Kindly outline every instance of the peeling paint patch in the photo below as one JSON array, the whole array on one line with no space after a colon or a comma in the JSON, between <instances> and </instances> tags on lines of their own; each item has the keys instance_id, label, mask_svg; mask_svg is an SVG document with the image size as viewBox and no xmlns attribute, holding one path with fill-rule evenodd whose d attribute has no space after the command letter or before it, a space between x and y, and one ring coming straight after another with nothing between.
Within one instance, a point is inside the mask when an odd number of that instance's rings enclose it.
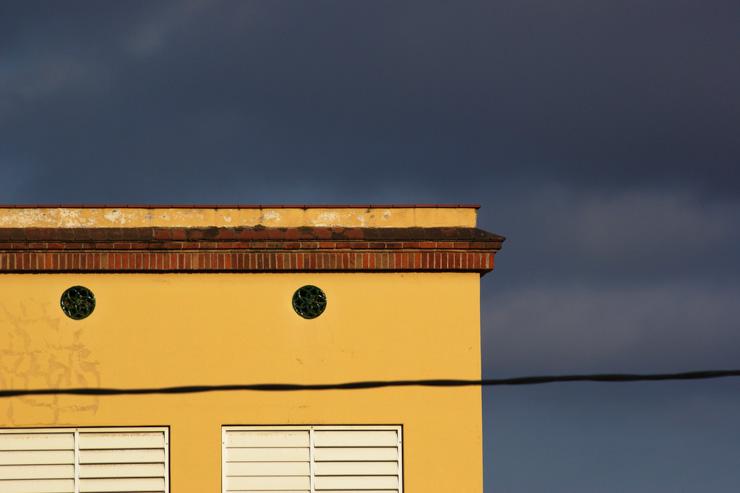
<instances>
[{"instance_id":1,"label":"peeling paint patch","mask_svg":"<svg viewBox=\"0 0 740 493\"><path fill-rule=\"evenodd\" d=\"M104 214L105 219L106 219L112 223L119 225L123 225L126 223L126 219L119 209L114 209Z\"/></svg>"},{"instance_id":2,"label":"peeling paint patch","mask_svg":"<svg viewBox=\"0 0 740 493\"><path fill-rule=\"evenodd\" d=\"M336 212L330 211L326 211L319 214L314 222L314 225L320 227L328 227L336 225L339 221L338 220L339 216Z\"/></svg>"},{"instance_id":3,"label":"peeling paint patch","mask_svg":"<svg viewBox=\"0 0 740 493\"><path fill-rule=\"evenodd\" d=\"M281 220L281 214L276 211L267 210L262 212L260 218L261 218L260 223L264 224L265 223L272 223L279 224Z\"/></svg>"},{"instance_id":4,"label":"peeling paint patch","mask_svg":"<svg viewBox=\"0 0 740 493\"><path fill-rule=\"evenodd\" d=\"M57 209L59 217L59 227L92 227L96 226L96 222L94 218L87 217L83 216L80 209L75 209L61 208Z\"/></svg>"},{"instance_id":5,"label":"peeling paint patch","mask_svg":"<svg viewBox=\"0 0 740 493\"><path fill-rule=\"evenodd\" d=\"M31 227L37 224L41 224L49 226L57 226L57 224L46 214L42 210L32 209L13 210L12 212L0 215L0 226L9 227Z\"/></svg>"}]
</instances>

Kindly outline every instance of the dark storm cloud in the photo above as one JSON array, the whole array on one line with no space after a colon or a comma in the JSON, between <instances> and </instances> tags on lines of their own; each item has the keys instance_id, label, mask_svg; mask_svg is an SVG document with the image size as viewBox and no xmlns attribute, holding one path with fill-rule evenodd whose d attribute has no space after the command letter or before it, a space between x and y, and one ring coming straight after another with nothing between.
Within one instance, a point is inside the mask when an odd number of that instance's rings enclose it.
<instances>
[{"instance_id":1,"label":"dark storm cloud","mask_svg":"<svg viewBox=\"0 0 740 493\"><path fill-rule=\"evenodd\" d=\"M492 412L484 432L493 465L489 473L491 492L549 493L554 492L653 493L657 491L706 492L724 492L736 488L738 462L737 445L740 433L737 427L728 425L728 420L740 411L736 382L724 381L704 384L690 383L641 384L632 386L566 385L526 389L498 389L487 392L485 400Z\"/></svg>"},{"instance_id":2,"label":"dark storm cloud","mask_svg":"<svg viewBox=\"0 0 740 493\"><path fill-rule=\"evenodd\" d=\"M687 193L664 190L603 191L594 186L591 190L556 187L539 187L496 197L494 210L481 209L481 225L491 230L505 232L508 238L498 258L496 273L483 284L497 285L497 276L504 275L509 282L519 285L539 285L575 281L583 283L614 284L632 286L647 282L700 281L714 284L737 281L740 270L736 245L740 242L740 229L735 226L740 219L740 202L731 199L706 201Z\"/></svg>"},{"instance_id":3,"label":"dark storm cloud","mask_svg":"<svg viewBox=\"0 0 740 493\"><path fill-rule=\"evenodd\" d=\"M740 361L740 333L737 329L737 322L740 318L740 287L681 284L644 284L638 287L615 287L561 284L555 287L530 287L502 292L486 298L483 317L485 346L494 349L486 354L484 369L489 374L532 374L594 372L668 372L688 368L732 368Z\"/></svg>"},{"instance_id":4,"label":"dark storm cloud","mask_svg":"<svg viewBox=\"0 0 740 493\"><path fill-rule=\"evenodd\" d=\"M418 182L417 195L439 195L442 190L482 194L481 182L521 188L549 181L576 187L679 187L703 193L735 193L739 181L734 169L740 155L738 129L740 71L733 48L740 40L734 21L737 4L716 2L711 9L692 2L650 3L574 2L570 3L532 2L466 2L452 9L446 3L350 2L219 2L153 3L5 4L0 27L3 50L1 131L3 164L30 168L27 194L43 197L129 200L158 191L168 199L195 200L222 186L224 175L234 185L218 191L236 199L256 195L264 184L307 173L320 190L354 185L361 176L367 198L381 194L384 182ZM118 174L115 183L78 175L63 192L58 185L69 165ZM199 176L202 190L161 191L162 182L186 183ZM178 174L163 171L176 162ZM203 166L213 171L203 179Z\"/></svg>"},{"instance_id":5,"label":"dark storm cloud","mask_svg":"<svg viewBox=\"0 0 740 493\"><path fill-rule=\"evenodd\" d=\"M738 61L740 2L563 0L374 2L188 1L174 2L24 1L0 3L0 202L300 203L355 202L481 202L480 226L508 236L494 273L482 279L484 372L488 377L543 372L668 371L738 365L740 198L740 65ZM486 492L733 491L737 489L737 383L705 386L567 387L503 390L484 394Z\"/></svg>"}]
</instances>

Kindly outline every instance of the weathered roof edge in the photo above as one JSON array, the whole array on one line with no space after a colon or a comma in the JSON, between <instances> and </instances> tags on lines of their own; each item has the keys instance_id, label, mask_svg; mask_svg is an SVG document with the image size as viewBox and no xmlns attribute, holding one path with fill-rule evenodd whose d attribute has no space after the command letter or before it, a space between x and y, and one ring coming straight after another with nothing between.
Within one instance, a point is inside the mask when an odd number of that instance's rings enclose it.
<instances>
[{"instance_id":1,"label":"weathered roof edge","mask_svg":"<svg viewBox=\"0 0 740 493\"><path fill-rule=\"evenodd\" d=\"M493 270L495 253L501 248L504 237L475 228L254 228L0 228L0 273L80 272L389 272L409 271L432 272L478 272L482 274Z\"/></svg>"},{"instance_id":2,"label":"weathered roof edge","mask_svg":"<svg viewBox=\"0 0 740 493\"><path fill-rule=\"evenodd\" d=\"M73 209L77 208L84 209L107 208L120 209L133 208L156 209L164 208L171 209L383 209L406 208L467 208L480 209L480 204L349 204L108 204L104 203L96 204L92 203L86 204L67 204L53 203L51 204L0 204L0 209L66 208Z\"/></svg>"},{"instance_id":3,"label":"weathered roof edge","mask_svg":"<svg viewBox=\"0 0 740 493\"><path fill-rule=\"evenodd\" d=\"M415 227L362 228L358 227L287 227L271 228L256 226L254 227L138 227L116 228L0 228L0 242L17 241L137 241L152 242L173 240L184 241L235 241L240 240L263 241L314 240L374 241L474 241L503 242L505 237L476 228L456 227L433 227L429 228Z\"/></svg>"}]
</instances>

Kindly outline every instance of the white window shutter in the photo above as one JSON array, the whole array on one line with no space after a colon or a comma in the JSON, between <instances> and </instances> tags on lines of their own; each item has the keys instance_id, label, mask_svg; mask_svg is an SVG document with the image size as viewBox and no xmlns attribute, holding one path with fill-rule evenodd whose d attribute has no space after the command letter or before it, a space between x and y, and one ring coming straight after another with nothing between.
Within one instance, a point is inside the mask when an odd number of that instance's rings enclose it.
<instances>
[{"instance_id":1,"label":"white window shutter","mask_svg":"<svg viewBox=\"0 0 740 493\"><path fill-rule=\"evenodd\" d=\"M402 493L402 457L401 428L397 426L289 426L283 427L223 427L223 493L244 492L283 491L312 493L326 491L337 493L347 493L356 491L394 493Z\"/></svg>"},{"instance_id":2,"label":"white window shutter","mask_svg":"<svg viewBox=\"0 0 740 493\"><path fill-rule=\"evenodd\" d=\"M309 429L237 429L225 428L223 434L223 492L236 492L288 491L298 493L310 493L310 488Z\"/></svg>"},{"instance_id":3,"label":"white window shutter","mask_svg":"<svg viewBox=\"0 0 740 493\"><path fill-rule=\"evenodd\" d=\"M398 429L363 429L359 427L352 429L329 429L317 427L314 433L315 478L315 491L378 491L399 492L401 488L400 473L400 433Z\"/></svg>"},{"instance_id":4,"label":"white window shutter","mask_svg":"<svg viewBox=\"0 0 740 493\"><path fill-rule=\"evenodd\" d=\"M167 428L144 428L140 429L122 428L105 429L85 428L77 429L62 428L58 429L10 429L0 430L0 492L9 493L144 492L168 493L168 445Z\"/></svg>"},{"instance_id":5,"label":"white window shutter","mask_svg":"<svg viewBox=\"0 0 740 493\"><path fill-rule=\"evenodd\" d=\"M138 430L120 430L112 429L107 431L89 430L80 430L79 435L79 493L94 492L156 492L167 493L167 438L165 430L152 431Z\"/></svg>"},{"instance_id":6,"label":"white window shutter","mask_svg":"<svg viewBox=\"0 0 740 493\"><path fill-rule=\"evenodd\" d=\"M0 493L74 493L75 461L74 432L47 430L36 432L28 430L6 430L10 433L0 433Z\"/></svg>"}]
</instances>

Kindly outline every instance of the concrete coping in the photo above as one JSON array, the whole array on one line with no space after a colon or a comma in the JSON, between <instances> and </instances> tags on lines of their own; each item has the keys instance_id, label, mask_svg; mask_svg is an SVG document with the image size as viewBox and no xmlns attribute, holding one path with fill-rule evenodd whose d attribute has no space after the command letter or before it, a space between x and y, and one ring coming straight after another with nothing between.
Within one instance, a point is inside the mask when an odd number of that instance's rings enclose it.
<instances>
[{"instance_id":1,"label":"concrete coping","mask_svg":"<svg viewBox=\"0 0 740 493\"><path fill-rule=\"evenodd\" d=\"M288 206L245 206L241 205L207 206L136 206L132 205L114 206L66 206L58 205L24 206L10 205L0 206L0 228L125 228L158 227L162 228L245 227L289 228L296 227L398 228L430 228L451 227L474 228L476 224L478 205L455 205L427 204L423 205L364 205L308 206L304 205Z\"/></svg>"}]
</instances>

